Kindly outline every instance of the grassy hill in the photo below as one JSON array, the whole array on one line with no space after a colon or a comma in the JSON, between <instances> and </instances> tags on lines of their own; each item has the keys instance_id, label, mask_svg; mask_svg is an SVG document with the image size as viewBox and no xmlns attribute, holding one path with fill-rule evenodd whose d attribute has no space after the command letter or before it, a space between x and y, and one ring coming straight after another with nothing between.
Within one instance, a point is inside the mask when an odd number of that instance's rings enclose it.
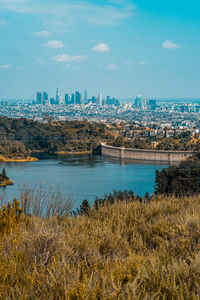
<instances>
[{"instance_id":1,"label":"grassy hill","mask_svg":"<svg viewBox=\"0 0 200 300\"><path fill-rule=\"evenodd\" d=\"M129 202L116 200L113 204L105 204L97 209L89 210L87 214L81 214L75 217L70 216L45 218L24 216L19 204L15 199L14 203L0 211L0 299L200 299L200 262L199 258L200 248L200 197L177 198L173 197L158 196L146 203L138 201Z\"/></svg>"}]
</instances>

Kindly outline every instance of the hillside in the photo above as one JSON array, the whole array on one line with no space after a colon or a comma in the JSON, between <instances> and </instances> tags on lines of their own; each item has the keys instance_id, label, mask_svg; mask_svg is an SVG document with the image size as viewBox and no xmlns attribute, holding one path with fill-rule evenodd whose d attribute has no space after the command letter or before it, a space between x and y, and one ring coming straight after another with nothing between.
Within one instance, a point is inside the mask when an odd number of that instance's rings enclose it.
<instances>
[{"instance_id":1,"label":"hillside","mask_svg":"<svg viewBox=\"0 0 200 300\"><path fill-rule=\"evenodd\" d=\"M71 121L56 123L42 123L35 121L22 118L20 119L13 119L5 117L0 117L0 140L6 141L4 143L0 143L0 153L5 150L4 144L13 142L15 146L11 147L7 147L10 153L23 153L30 153L31 151L56 152L62 151L71 152L90 152L98 146L101 140L105 140L109 143L115 139L115 135L112 130L107 128L104 124L98 123L90 123L87 121Z\"/></svg>"},{"instance_id":2,"label":"hillside","mask_svg":"<svg viewBox=\"0 0 200 300\"><path fill-rule=\"evenodd\" d=\"M115 124L107 126L102 123L91 123L86 120L82 121L71 121L50 123L52 122L43 123L23 118L17 119L4 117L0 117L0 156L1 154L0 160L13 159L18 161L23 160L30 160L31 152L72 153L86 153L96 151L100 143L101 142L105 142L109 145L117 146L118 147L123 146L127 148L148 149L173 150L199 150L199 139L192 136L186 133L180 136L176 136L173 138L164 138L160 139L155 137L151 137L135 136L135 133L131 138L126 136L125 129L122 123L120 126Z\"/></svg>"},{"instance_id":3,"label":"hillside","mask_svg":"<svg viewBox=\"0 0 200 300\"><path fill-rule=\"evenodd\" d=\"M112 204L106 204L98 209L92 209L86 214L80 214L76 217L66 216L62 218L55 217L43 219L37 216L25 217L19 207L19 203L15 200L13 206L9 205L0 212L0 299L175 299L200 299L199 291L200 285L200 264L199 260L200 242L200 197L179 198L159 196L146 203L138 201L130 202L123 201Z\"/></svg>"}]
</instances>

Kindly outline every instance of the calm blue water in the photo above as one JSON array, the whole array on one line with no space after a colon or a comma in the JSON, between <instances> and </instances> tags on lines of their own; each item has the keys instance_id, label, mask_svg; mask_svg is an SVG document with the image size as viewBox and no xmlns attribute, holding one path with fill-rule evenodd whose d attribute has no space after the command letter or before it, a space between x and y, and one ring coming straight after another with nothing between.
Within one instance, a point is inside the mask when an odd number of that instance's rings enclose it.
<instances>
[{"instance_id":1,"label":"calm blue water","mask_svg":"<svg viewBox=\"0 0 200 300\"><path fill-rule=\"evenodd\" d=\"M83 199L87 199L93 202L97 196L102 197L107 193L109 193L115 190L132 190L137 194L143 196L146 192L153 193L154 189L155 173L156 169L161 169L167 165L144 163L135 163L131 161L122 161L96 155L80 155L82 156L65 155L56 157L52 158L42 159L37 162L13 163L1 163L0 168L5 168L9 177L15 182L15 185L4 188L0 188L0 196L7 200L11 200L15 195L19 198L19 189L23 184L27 184L30 186L34 186L42 183L49 186L50 191L54 191L58 185L60 187L63 197L71 196L73 200L75 208L79 206Z\"/></svg>"}]
</instances>

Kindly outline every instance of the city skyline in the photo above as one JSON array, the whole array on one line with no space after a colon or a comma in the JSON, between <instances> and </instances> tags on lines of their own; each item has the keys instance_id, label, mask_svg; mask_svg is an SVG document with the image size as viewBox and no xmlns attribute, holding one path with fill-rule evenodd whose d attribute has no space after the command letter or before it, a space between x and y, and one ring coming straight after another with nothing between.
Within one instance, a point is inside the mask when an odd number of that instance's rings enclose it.
<instances>
[{"instance_id":1,"label":"city skyline","mask_svg":"<svg viewBox=\"0 0 200 300\"><path fill-rule=\"evenodd\" d=\"M49 95L54 93L54 86L59 86L62 92L67 88L84 91L86 86L93 96L103 92L104 96L111 94L115 97L126 98L141 94L148 98L200 98L199 76L200 64L199 58L200 44L199 32L200 22L199 18L200 4L193 0L188 4L178 0L165 2L154 0L150 2L143 0L132 0L77 1L49 0L44 3L40 0L0 0L0 37L3 42L0 51L0 99L34 98L35 90L49 90Z\"/></svg>"},{"instance_id":2,"label":"city skyline","mask_svg":"<svg viewBox=\"0 0 200 300\"><path fill-rule=\"evenodd\" d=\"M37 91L36 94L36 99L32 101L37 104L41 104L45 105L49 104L54 105L54 104L61 105L72 105L70 104L77 105L83 105L92 104L92 103L100 106L103 105L111 105L120 106L120 101L114 97L112 98L111 96L107 95L104 99L102 93L99 93L98 96L92 96L88 97L88 91L85 89L83 93L79 92L81 91L75 91L71 93L67 92L64 93L64 98L61 94L59 88L56 88L56 95L55 97L49 96L49 94L45 91Z\"/></svg>"}]
</instances>

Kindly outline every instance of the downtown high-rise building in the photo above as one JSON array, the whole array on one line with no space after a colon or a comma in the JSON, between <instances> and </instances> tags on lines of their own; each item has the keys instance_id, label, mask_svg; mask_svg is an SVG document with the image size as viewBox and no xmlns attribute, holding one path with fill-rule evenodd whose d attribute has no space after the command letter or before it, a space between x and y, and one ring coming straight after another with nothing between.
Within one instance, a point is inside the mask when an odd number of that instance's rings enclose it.
<instances>
[{"instance_id":1,"label":"downtown high-rise building","mask_svg":"<svg viewBox=\"0 0 200 300\"><path fill-rule=\"evenodd\" d=\"M70 101L70 96L67 92L65 95L65 105L67 105L71 104Z\"/></svg>"},{"instance_id":2,"label":"downtown high-rise building","mask_svg":"<svg viewBox=\"0 0 200 300\"><path fill-rule=\"evenodd\" d=\"M37 104L46 105L44 104L49 104L48 95L45 91L43 92L37 92L36 97L36 102Z\"/></svg>"},{"instance_id":3,"label":"downtown high-rise building","mask_svg":"<svg viewBox=\"0 0 200 300\"><path fill-rule=\"evenodd\" d=\"M43 93L41 92L37 92L36 97L36 103L39 104L43 104Z\"/></svg>"},{"instance_id":4,"label":"downtown high-rise building","mask_svg":"<svg viewBox=\"0 0 200 300\"><path fill-rule=\"evenodd\" d=\"M100 93L97 99L97 105L102 106L102 102L103 98L102 99L102 94Z\"/></svg>"},{"instance_id":5,"label":"downtown high-rise building","mask_svg":"<svg viewBox=\"0 0 200 300\"><path fill-rule=\"evenodd\" d=\"M45 92L43 92L43 103L41 104L45 104L44 105L49 103L48 94Z\"/></svg>"},{"instance_id":6,"label":"downtown high-rise building","mask_svg":"<svg viewBox=\"0 0 200 300\"><path fill-rule=\"evenodd\" d=\"M73 92L71 95L71 104L75 104L75 94Z\"/></svg>"},{"instance_id":7,"label":"downtown high-rise building","mask_svg":"<svg viewBox=\"0 0 200 300\"><path fill-rule=\"evenodd\" d=\"M57 88L56 93L56 104L61 105L63 104L63 99L60 94L59 88Z\"/></svg>"},{"instance_id":8,"label":"downtown high-rise building","mask_svg":"<svg viewBox=\"0 0 200 300\"><path fill-rule=\"evenodd\" d=\"M148 104L148 100L147 99L143 98L139 95L137 95L135 99L135 106L140 107L138 108L143 108L147 106Z\"/></svg>"},{"instance_id":9,"label":"downtown high-rise building","mask_svg":"<svg viewBox=\"0 0 200 300\"><path fill-rule=\"evenodd\" d=\"M81 105L80 104L82 103L81 94L80 92L76 91L75 94L75 104Z\"/></svg>"},{"instance_id":10,"label":"downtown high-rise building","mask_svg":"<svg viewBox=\"0 0 200 300\"><path fill-rule=\"evenodd\" d=\"M88 99L87 90L85 90L84 93L84 104L88 104Z\"/></svg>"},{"instance_id":11,"label":"downtown high-rise building","mask_svg":"<svg viewBox=\"0 0 200 300\"><path fill-rule=\"evenodd\" d=\"M60 104L60 93L59 88L57 88L56 93L56 104Z\"/></svg>"}]
</instances>

